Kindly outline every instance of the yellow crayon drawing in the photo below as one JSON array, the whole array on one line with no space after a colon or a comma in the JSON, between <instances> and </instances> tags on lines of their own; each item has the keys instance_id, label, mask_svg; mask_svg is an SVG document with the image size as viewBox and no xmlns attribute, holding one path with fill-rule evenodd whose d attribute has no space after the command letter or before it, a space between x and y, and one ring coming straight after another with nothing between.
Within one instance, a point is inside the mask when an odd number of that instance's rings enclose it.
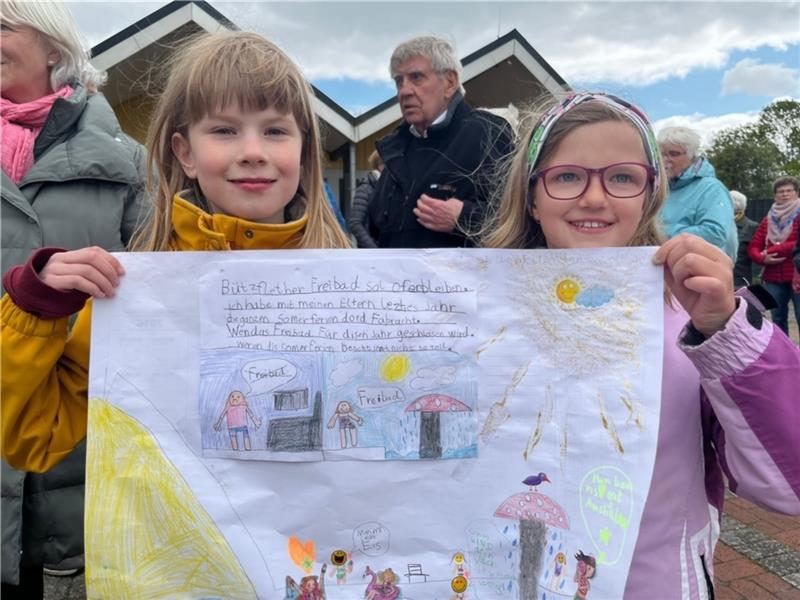
<instances>
[{"instance_id":1,"label":"yellow crayon drawing","mask_svg":"<svg viewBox=\"0 0 800 600\"><path fill-rule=\"evenodd\" d=\"M380 366L380 375L385 381L394 382L402 381L409 373L411 366L410 360L408 356L404 354L393 354L384 359Z\"/></svg>"},{"instance_id":2,"label":"yellow crayon drawing","mask_svg":"<svg viewBox=\"0 0 800 600\"><path fill-rule=\"evenodd\" d=\"M617 452L624 454L625 450L617 431L615 424L607 415L605 404L602 395L598 390L597 397L602 425L611 438L614 443L614 446Z\"/></svg>"},{"instance_id":3,"label":"yellow crayon drawing","mask_svg":"<svg viewBox=\"0 0 800 600\"><path fill-rule=\"evenodd\" d=\"M85 535L87 594L89 598L167 598L216 597L231 599L255 598L255 590L218 527L199 502L178 470L165 456L151 433L137 421L104 400L92 399L90 403L87 463Z\"/></svg>"},{"instance_id":4,"label":"yellow crayon drawing","mask_svg":"<svg viewBox=\"0 0 800 600\"><path fill-rule=\"evenodd\" d=\"M619 399L629 412L626 423L633 423L639 430L643 429L643 426L641 412L641 407L636 403L625 393L624 393L619 396Z\"/></svg>"},{"instance_id":5,"label":"yellow crayon drawing","mask_svg":"<svg viewBox=\"0 0 800 600\"><path fill-rule=\"evenodd\" d=\"M541 440L543 432L543 425L552 423L554 405L553 407L552 390L549 384L545 390L545 403L543 409L538 411L536 423L533 429L527 445L523 453L523 458L527 461L529 456Z\"/></svg>"},{"instance_id":6,"label":"yellow crayon drawing","mask_svg":"<svg viewBox=\"0 0 800 600\"><path fill-rule=\"evenodd\" d=\"M506 405L508 398L522 381L527 373L531 363L530 360L517 369L510 384L506 388L500 400L493 404L480 432L479 436L483 439L495 432L509 417Z\"/></svg>"},{"instance_id":7,"label":"yellow crayon drawing","mask_svg":"<svg viewBox=\"0 0 800 600\"><path fill-rule=\"evenodd\" d=\"M489 347L503 339L507 330L507 326L504 325L484 344L476 351L476 358L480 358L480 355L489 348Z\"/></svg>"}]
</instances>

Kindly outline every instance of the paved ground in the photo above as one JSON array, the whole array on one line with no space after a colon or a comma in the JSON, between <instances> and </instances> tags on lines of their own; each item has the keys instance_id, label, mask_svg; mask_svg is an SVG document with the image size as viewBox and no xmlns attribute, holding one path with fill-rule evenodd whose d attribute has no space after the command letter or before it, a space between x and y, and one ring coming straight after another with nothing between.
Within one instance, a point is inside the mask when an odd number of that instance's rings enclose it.
<instances>
[{"instance_id":1,"label":"paved ground","mask_svg":"<svg viewBox=\"0 0 800 600\"><path fill-rule=\"evenodd\" d=\"M726 502L720 540L715 553L715 580L718 600L800 600L800 518L783 516L759 508L747 501L730 494Z\"/></svg>"}]
</instances>

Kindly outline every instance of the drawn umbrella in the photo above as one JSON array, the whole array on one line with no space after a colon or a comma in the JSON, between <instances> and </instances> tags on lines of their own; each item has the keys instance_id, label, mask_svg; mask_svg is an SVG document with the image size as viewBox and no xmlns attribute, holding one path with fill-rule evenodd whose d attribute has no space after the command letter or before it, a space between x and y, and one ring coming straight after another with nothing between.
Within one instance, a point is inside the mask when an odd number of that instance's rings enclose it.
<instances>
[{"instance_id":1,"label":"drawn umbrella","mask_svg":"<svg viewBox=\"0 0 800 600\"><path fill-rule=\"evenodd\" d=\"M547 544L547 527L569 530L568 516L562 507L547 496L539 492L529 491L515 494L509 497L496 509L494 516L520 521L519 543L520 547L519 574L519 599L537 598L538 582L543 564L545 551Z\"/></svg>"},{"instance_id":2,"label":"drawn umbrella","mask_svg":"<svg viewBox=\"0 0 800 600\"><path fill-rule=\"evenodd\" d=\"M440 413L455 412L468 412L472 409L462 402L450 396L442 394L429 394L418 397L405 408L405 412L420 412L420 458L440 458L442 454L440 417Z\"/></svg>"}]
</instances>

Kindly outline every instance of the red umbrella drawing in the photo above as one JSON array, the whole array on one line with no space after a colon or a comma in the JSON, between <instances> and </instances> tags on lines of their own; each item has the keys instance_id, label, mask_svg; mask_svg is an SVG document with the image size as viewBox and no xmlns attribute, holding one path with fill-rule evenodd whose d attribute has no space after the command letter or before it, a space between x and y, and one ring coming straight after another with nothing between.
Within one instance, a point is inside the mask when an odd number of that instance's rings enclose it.
<instances>
[{"instance_id":1,"label":"red umbrella drawing","mask_svg":"<svg viewBox=\"0 0 800 600\"><path fill-rule=\"evenodd\" d=\"M472 409L462 402L450 396L442 394L429 394L418 397L405 408L405 412L420 412L420 458L438 458L442 457L440 414L451 412L468 412Z\"/></svg>"}]
</instances>

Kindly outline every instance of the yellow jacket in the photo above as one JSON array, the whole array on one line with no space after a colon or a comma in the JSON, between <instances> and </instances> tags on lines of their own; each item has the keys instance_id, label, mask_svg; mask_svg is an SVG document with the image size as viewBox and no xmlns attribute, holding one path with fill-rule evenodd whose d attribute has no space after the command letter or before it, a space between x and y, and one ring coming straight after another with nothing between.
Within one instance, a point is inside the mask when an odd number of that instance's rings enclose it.
<instances>
[{"instance_id":1,"label":"yellow jacket","mask_svg":"<svg viewBox=\"0 0 800 600\"><path fill-rule=\"evenodd\" d=\"M44 472L64 458L86 435L91 301L80 311L73 327L69 328L69 317L52 320L41 319L23 311L6 294L0 302L0 341L2 345L1 400L0 420L2 439L2 456L11 466L24 471ZM173 233L169 244L172 250L220 250L293 248L298 246L308 217L280 225L260 224L221 214L208 214L177 194L173 200Z\"/></svg>"}]
</instances>

